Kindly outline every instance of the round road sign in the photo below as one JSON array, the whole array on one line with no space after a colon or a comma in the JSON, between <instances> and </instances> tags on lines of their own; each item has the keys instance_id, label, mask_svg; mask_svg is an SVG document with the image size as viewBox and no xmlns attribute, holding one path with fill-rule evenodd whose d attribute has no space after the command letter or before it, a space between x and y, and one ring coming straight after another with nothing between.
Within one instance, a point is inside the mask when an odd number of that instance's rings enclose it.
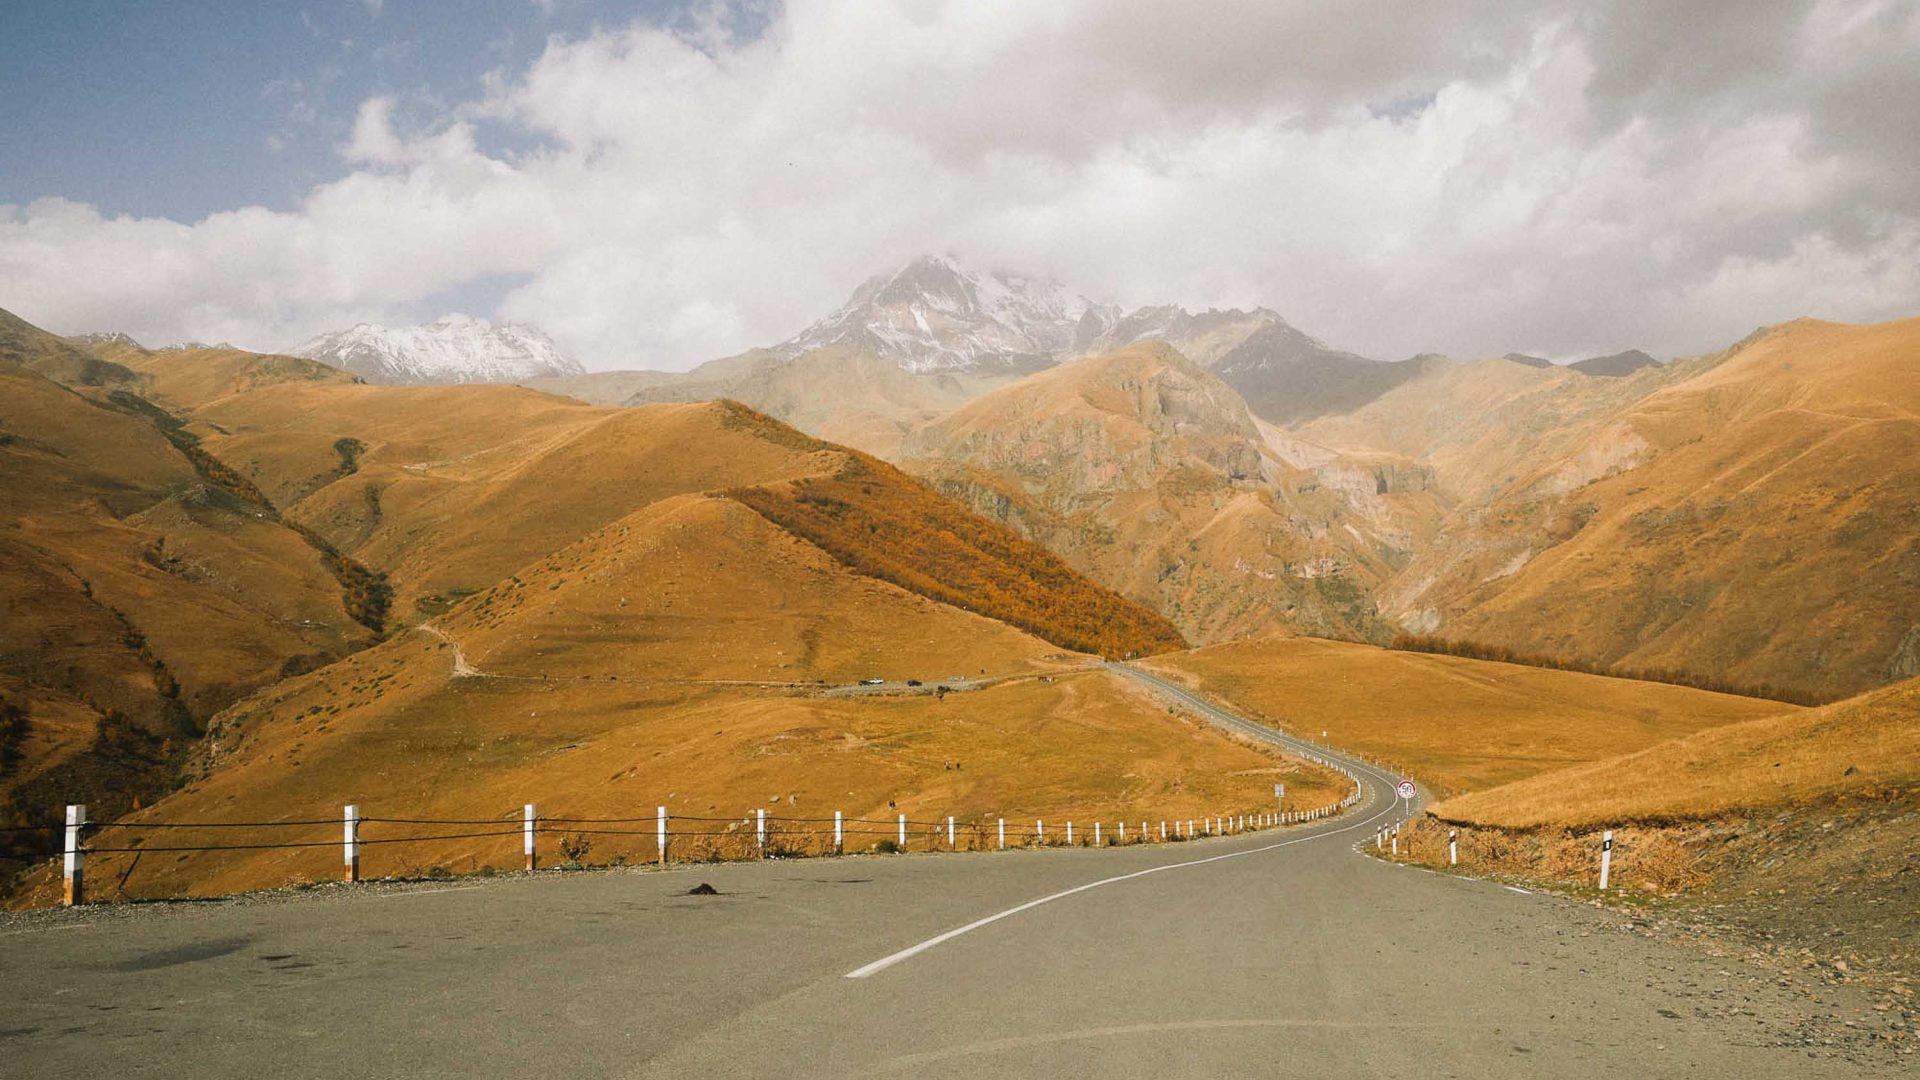
<instances>
[{"instance_id":1,"label":"round road sign","mask_svg":"<svg viewBox=\"0 0 1920 1080\"><path fill-rule=\"evenodd\" d=\"M1416 794L1416 786L1412 780L1402 780L1396 787L1397 794L1404 799L1412 799Z\"/></svg>"}]
</instances>

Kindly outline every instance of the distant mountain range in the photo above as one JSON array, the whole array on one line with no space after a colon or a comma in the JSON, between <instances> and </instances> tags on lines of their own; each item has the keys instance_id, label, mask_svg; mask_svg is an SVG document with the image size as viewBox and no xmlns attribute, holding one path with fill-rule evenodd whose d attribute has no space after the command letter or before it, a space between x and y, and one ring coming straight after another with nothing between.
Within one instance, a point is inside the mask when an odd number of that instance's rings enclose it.
<instances>
[{"instance_id":1,"label":"distant mountain range","mask_svg":"<svg viewBox=\"0 0 1920 1080\"><path fill-rule=\"evenodd\" d=\"M349 329L323 334L287 351L290 355L322 361L375 383L409 385L481 383L515 383L535 378L583 375L586 369L561 353L549 337L533 326L510 323L494 325L485 320L455 315L418 327L388 327L363 323Z\"/></svg>"}]
</instances>

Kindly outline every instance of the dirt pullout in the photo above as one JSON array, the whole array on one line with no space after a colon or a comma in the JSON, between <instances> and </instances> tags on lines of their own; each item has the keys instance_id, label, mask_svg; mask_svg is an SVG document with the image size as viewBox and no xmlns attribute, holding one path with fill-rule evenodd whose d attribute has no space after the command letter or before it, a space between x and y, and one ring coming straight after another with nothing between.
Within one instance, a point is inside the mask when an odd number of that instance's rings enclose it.
<instances>
[{"instance_id":1,"label":"dirt pullout","mask_svg":"<svg viewBox=\"0 0 1920 1080\"><path fill-rule=\"evenodd\" d=\"M1688 941L1714 955L1735 955L1772 970L1815 997L1846 985L1869 996L1873 1016L1849 1026L1878 1038L1913 1043L1917 1020L1914 990L1920 979L1920 792L1920 787L1831 798L1815 804L1727 814L1696 822L1615 829L1607 903L1638 911L1637 930ZM1399 834L1400 860L1448 871L1448 834L1457 836L1460 871L1600 900L1601 832L1542 829L1510 831L1445 823L1428 818L1413 822Z\"/></svg>"}]
</instances>

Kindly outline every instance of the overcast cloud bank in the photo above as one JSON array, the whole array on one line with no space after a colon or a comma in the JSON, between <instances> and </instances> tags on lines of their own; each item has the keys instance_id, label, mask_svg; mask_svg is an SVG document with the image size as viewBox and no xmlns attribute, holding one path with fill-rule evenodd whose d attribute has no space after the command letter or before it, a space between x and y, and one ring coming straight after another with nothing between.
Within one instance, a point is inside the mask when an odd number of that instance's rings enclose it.
<instances>
[{"instance_id":1,"label":"overcast cloud bank","mask_svg":"<svg viewBox=\"0 0 1920 1080\"><path fill-rule=\"evenodd\" d=\"M1635 345L1665 356L1716 349L1758 325L1806 314L1862 322L1920 311L1920 2L1600 4L1051 3L793 3L769 21L718 8L668 29L639 25L551 43L530 69L498 72L486 97L448 106L426 127L396 125L421 103L366 99L334 180L289 213L245 207L190 223L111 216L59 197L0 208L0 304L57 330L124 329L143 341L222 340L268 350L359 321L406 322L475 282L510 282L491 317L536 323L588 367L677 367L786 338L839 303L860 280L928 250L1056 278L1093 297L1127 304L1266 305L1337 346L1388 359L1423 351L1592 355ZM510 124L529 151L487 154L475 134L481 122Z\"/></svg>"}]
</instances>

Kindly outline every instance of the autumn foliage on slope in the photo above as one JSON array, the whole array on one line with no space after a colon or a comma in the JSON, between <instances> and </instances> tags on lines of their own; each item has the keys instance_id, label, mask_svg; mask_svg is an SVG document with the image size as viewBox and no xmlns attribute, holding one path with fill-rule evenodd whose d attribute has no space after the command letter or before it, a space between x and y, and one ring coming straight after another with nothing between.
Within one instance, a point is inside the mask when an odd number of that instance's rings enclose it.
<instances>
[{"instance_id":1,"label":"autumn foliage on slope","mask_svg":"<svg viewBox=\"0 0 1920 1080\"><path fill-rule=\"evenodd\" d=\"M938 601L1003 622L1063 647L1118 659L1186 648L1177 630L1162 616L1087 579L1050 552L997 523L978 516L889 465L855 451L841 450L845 464L830 474L759 487L733 489L724 493L782 528L820 547L848 568Z\"/></svg>"}]
</instances>

